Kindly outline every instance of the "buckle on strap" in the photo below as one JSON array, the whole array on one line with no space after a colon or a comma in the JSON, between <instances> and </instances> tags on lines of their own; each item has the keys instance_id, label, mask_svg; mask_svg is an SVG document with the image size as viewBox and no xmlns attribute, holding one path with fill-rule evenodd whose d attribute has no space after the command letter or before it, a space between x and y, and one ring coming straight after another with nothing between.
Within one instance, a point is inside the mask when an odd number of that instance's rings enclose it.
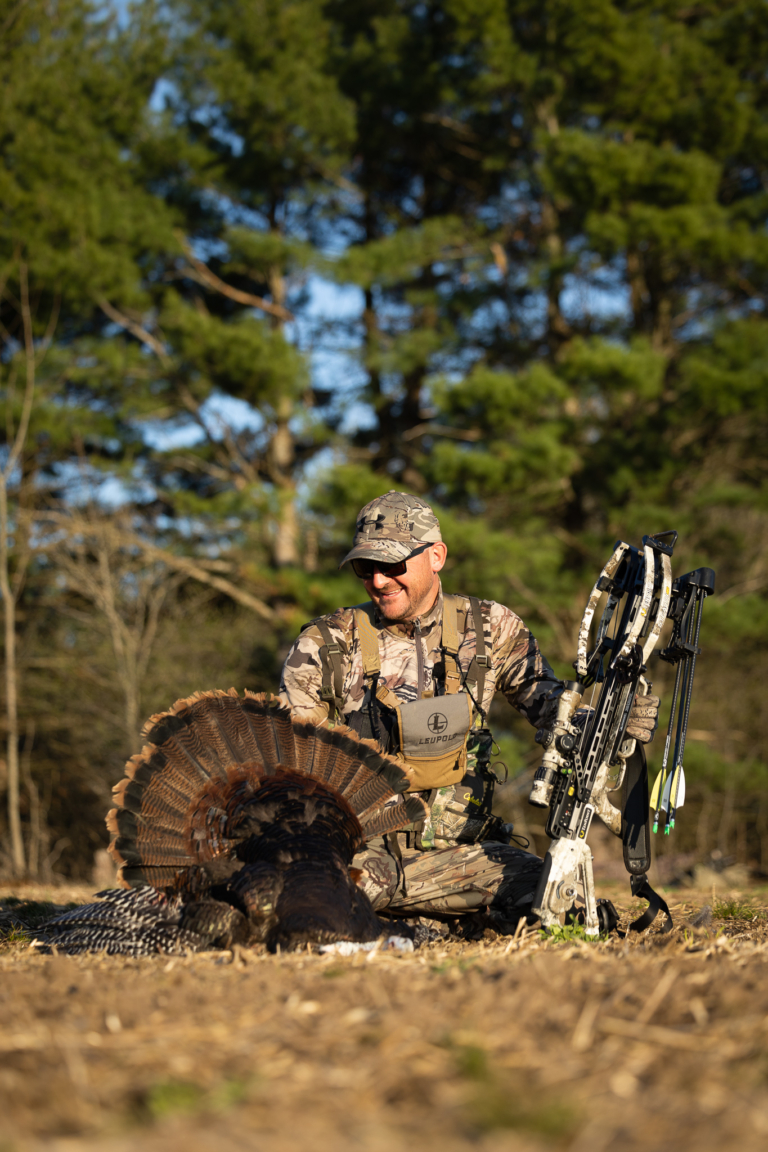
<instances>
[{"instance_id":1,"label":"buckle on strap","mask_svg":"<svg viewBox=\"0 0 768 1152\"><path fill-rule=\"evenodd\" d=\"M442 646L445 652L456 659L460 647L457 625L457 597L444 594L443 605L442 634Z\"/></svg>"}]
</instances>

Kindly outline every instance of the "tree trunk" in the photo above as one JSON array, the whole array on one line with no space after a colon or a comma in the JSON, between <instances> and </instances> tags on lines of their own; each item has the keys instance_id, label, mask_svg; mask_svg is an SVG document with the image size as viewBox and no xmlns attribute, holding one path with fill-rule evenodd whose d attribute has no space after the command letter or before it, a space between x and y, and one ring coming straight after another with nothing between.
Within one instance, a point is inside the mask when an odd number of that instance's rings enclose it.
<instances>
[{"instance_id":1,"label":"tree trunk","mask_svg":"<svg viewBox=\"0 0 768 1152\"><path fill-rule=\"evenodd\" d=\"M278 492L279 504L273 544L273 562L276 567L300 566L301 561L298 518L296 507L296 488L293 476L293 468L295 460L295 444L289 422L293 414L294 406L290 397L282 397L278 403L276 415L276 428L271 441L269 454L271 470ZM270 290L274 303L284 307L286 295L285 277L277 266L270 270L269 280ZM272 324L274 329L282 329L283 323L277 318L272 318Z\"/></svg>"},{"instance_id":2,"label":"tree trunk","mask_svg":"<svg viewBox=\"0 0 768 1152\"><path fill-rule=\"evenodd\" d=\"M554 205L549 199L543 198L541 204L542 233L548 266L546 282L547 304L547 338L551 353L553 356L572 332L562 313L560 301L563 288L563 244L559 229L559 217Z\"/></svg>"},{"instance_id":3,"label":"tree trunk","mask_svg":"<svg viewBox=\"0 0 768 1152\"><path fill-rule=\"evenodd\" d=\"M633 328L636 333L644 332L644 312L646 303L647 291L640 258L636 249L630 248L627 252L626 263L633 317Z\"/></svg>"},{"instance_id":4,"label":"tree trunk","mask_svg":"<svg viewBox=\"0 0 768 1152\"><path fill-rule=\"evenodd\" d=\"M14 876L19 877L24 875L26 866L20 814L20 780L18 746L18 717L16 643L16 605L9 578L8 508L6 479L4 475L0 480L0 590L3 599L4 621L6 699L8 786L8 821L11 845L11 859Z\"/></svg>"},{"instance_id":5,"label":"tree trunk","mask_svg":"<svg viewBox=\"0 0 768 1152\"><path fill-rule=\"evenodd\" d=\"M27 727L21 760L22 764L22 774L29 801L29 827L27 871L30 878L34 879L39 878L41 854L41 847L44 843L43 822L43 815L39 791L31 771L31 753L35 732L35 724L33 720Z\"/></svg>"},{"instance_id":6,"label":"tree trunk","mask_svg":"<svg viewBox=\"0 0 768 1152\"><path fill-rule=\"evenodd\" d=\"M19 293L24 345L25 387L19 424L11 441L13 415L10 395L6 397L6 425L8 430L9 454L0 475L0 592L3 597L5 653L8 779L8 818L13 872L17 876L23 876L26 869L24 845L21 831L18 738L18 677L16 653L16 607L23 581L24 558L17 572L16 586L12 589L10 576L8 486L17 466L21 466L23 494L24 474L22 455L28 432L34 398L36 377L36 355L29 298L27 266L22 260L19 264ZM59 307L55 304L42 345L43 356L55 329ZM19 555L19 538L22 530L17 512L16 537L16 550Z\"/></svg>"}]
</instances>

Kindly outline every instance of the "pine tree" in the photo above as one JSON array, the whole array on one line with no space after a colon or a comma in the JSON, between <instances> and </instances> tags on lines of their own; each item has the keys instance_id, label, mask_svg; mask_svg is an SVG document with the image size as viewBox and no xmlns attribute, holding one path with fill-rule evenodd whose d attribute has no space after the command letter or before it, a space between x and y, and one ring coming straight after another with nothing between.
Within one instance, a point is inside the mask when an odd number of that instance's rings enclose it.
<instances>
[{"instance_id":1,"label":"pine tree","mask_svg":"<svg viewBox=\"0 0 768 1152\"><path fill-rule=\"evenodd\" d=\"M189 411L204 434L199 444L180 458L177 491L172 498L179 511L211 509L239 519L243 544L278 568L300 566L306 553L300 530L297 489L301 468L327 440L327 432L311 412L315 401L292 310L302 305L307 270L321 258L317 250L337 198L345 194L341 168L352 134L351 111L328 67L328 25L317 1L209 4L179 2L172 7L184 32L176 48L170 109L198 157L194 174L169 195L183 208L186 258L168 272L178 286L164 293L159 315L172 367L166 396L176 411ZM251 413L252 427L244 431L206 420L205 401L212 396L243 403Z\"/></svg>"}]
</instances>

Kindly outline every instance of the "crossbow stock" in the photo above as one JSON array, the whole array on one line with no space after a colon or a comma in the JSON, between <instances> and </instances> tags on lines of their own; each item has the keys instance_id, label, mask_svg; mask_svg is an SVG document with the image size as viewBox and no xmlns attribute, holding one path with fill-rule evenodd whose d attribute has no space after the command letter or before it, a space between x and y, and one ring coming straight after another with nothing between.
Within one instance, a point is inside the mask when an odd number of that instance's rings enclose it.
<instances>
[{"instance_id":1,"label":"crossbow stock","mask_svg":"<svg viewBox=\"0 0 768 1152\"><path fill-rule=\"evenodd\" d=\"M584 929L591 937L616 925L612 905L596 900L588 834L595 813L622 842L624 861L630 876L632 894L649 900L648 910L629 927L638 932L650 926L661 908L667 915L663 931L671 930L672 919L665 901L649 886L647 872L651 862L649 806L655 808L654 831L662 824L666 833L674 827L676 810L683 805L685 793L683 762L704 599L715 590L715 572L705 567L672 580L671 559L678 534L672 531L644 537L640 549L620 541L603 569L589 597L579 631L575 681L565 681L552 727L539 730L536 739L545 749L528 799L533 806L550 808L546 829L550 840L532 909L548 931L572 908L579 891L584 901ZM635 695L647 695L651 687L644 674L666 619L673 620L672 638L659 657L677 666L663 763L649 803L648 774L643 746L625 735ZM600 689L592 711L575 724L574 715L589 688ZM587 651L595 612L602 595L607 597L591 652ZM608 796L622 788L620 808ZM675 739L671 766L668 758L674 729Z\"/></svg>"}]
</instances>

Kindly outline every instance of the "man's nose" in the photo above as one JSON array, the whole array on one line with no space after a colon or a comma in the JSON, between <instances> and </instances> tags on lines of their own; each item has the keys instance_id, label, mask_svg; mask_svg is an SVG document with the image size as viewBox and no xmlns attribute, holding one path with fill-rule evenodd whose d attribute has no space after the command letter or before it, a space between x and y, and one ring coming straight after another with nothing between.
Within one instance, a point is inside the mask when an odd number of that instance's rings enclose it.
<instances>
[{"instance_id":1,"label":"man's nose","mask_svg":"<svg viewBox=\"0 0 768 1152\"><path fill-rule=\"evenodd\" d=\"M378 590L384 588L391 582L391 578L378 570L375 570L371 580L373 587Z\"/></svg>"}]
</instances>

